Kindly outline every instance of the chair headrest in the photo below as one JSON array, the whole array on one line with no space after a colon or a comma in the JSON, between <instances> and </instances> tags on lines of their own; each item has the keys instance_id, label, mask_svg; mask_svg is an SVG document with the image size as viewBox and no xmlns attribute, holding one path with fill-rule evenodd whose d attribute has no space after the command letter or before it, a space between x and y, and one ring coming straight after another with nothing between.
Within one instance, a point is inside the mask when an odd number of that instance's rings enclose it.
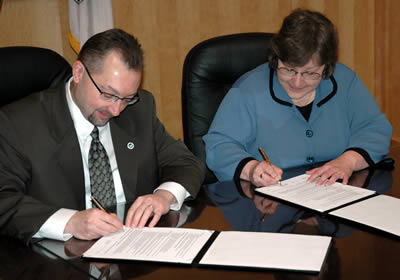
<instances>
[{"instance_id":1,"label":"chair headrest","mask_svg":"<svg viewBox=\"0 0 400 280\"><path fill-rule=\"evenodd\" d=\"M274 34L270 33L242 33L222 36L209 39L198 44L190 50L185 59L183 70L182 89L182 107L184 138L184 142L193 153L205 162L205 149L202 136L206 134L217 110L222 100L232 85L240 76L268 60L268 43ZM205 183L210 183L217 180L209 170L206 175Z\"/></svg>"},{"instance_id":2,"label":"chair headrest","mask_svg":"<svg viewBox=\"0 0 400 280\"><path fill-rule=\"evenodd\" d=\"M6 47L0 48L0 106L10 103L28 95L48 88L56 87L59 83L63 82L70 76L72 72L70 64L61 56L52 50L38 47L26 47L19 46L17 47Z\"/></svg>"}]
</instances>

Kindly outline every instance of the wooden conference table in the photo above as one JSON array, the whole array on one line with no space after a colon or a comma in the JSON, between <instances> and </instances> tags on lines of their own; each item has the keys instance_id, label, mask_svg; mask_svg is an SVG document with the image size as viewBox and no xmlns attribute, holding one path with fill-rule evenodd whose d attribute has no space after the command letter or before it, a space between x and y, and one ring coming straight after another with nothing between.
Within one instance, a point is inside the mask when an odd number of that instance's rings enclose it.
<instances>
[{"instance_id":1,"label":"wooden conference table","mask_svg":"<svg viewBox=\"0 0 400 280\"><path fill-rule=\"evenodd\" d=\"M190 266L173 264L125 261L98 263L91 263L79 256L94 242L72 239L65 243L51 240L43 240L30 247L26 247L18 241L7 237L0 237L0 279L99 279L102 272L109 271L109 277L104 279L192 279L335 279L400 279L400 237L357 224L318 214L295 206L269 200L253 194L251 186L244 182L238 186L231 182L204 186L197 200L191 202L184 208L185 212L172 212L162 218L159 226L175 226L182 223L182 216L187 217L183 227L204 229L273 232L298 233L328 235L334 237L333 242L320 274L311 274L271 270L261 270L241 268L225 268ZM381 170L370 171L366 170L359 172L352 177L352 184L360 186L367 184L367 188L373 189L380 193L400 198L400 167L393 171ZM393 144L389 155L400 165L400 145ZM304 167L285 172L285 176L290 177L305 171Z\"/></svg>"}]
</instances>

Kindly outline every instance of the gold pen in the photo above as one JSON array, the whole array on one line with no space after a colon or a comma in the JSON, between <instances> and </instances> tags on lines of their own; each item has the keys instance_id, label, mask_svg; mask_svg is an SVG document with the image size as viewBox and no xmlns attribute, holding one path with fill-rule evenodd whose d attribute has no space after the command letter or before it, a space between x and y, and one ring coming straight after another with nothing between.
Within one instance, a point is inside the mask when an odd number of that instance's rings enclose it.
<instances>
[{"instance_id":1,"label":"gold pen","mask_svg":"<svg viewBox=\"0 0 400 280\"><path fill-rule=\"evenodd\" d=\"M96 198L92 196L91 199L93 203L94 203L97 208L109 214L109 213L101 204Z\"/></svg>"},{"instance_id":2,"label":"gold pen","mask_svg":"<svg viewBox=\"0 0 400 280\"><path fill-rule=\"evenodd\" d=\"M270 164L270 160L269 159L262 148L260 146L258 149L264 160L267 164ZM280 180L275 178L275 180L277 180L281 186L281 182Z\"/></svg>"},{"instance_id":3,"label":"gold pen","mask_svg":"<svg viewBox=\"0 0 400 280\"><path fill-rule=\"evenodd\" d=\"M266 220L267 216L267 214L263 214L262 218L261 219L262 223L263 222Z\"/></svg>"}]
</instances>

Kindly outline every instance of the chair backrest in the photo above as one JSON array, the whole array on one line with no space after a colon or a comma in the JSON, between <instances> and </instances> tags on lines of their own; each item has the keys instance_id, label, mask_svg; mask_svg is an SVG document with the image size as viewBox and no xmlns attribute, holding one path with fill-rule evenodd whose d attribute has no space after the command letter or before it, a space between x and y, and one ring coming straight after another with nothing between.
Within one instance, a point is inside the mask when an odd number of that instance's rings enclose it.
<instances>
[{"instance_id":1,"label":"chair backrest","mask_svg":"<svg viewBox=\"0 0 400 280\"><path fill-rule=\"evenodd\" d=\"M212 38L202 42L193 47L185 58L183 70L182 93L182 109L183 121L184 141L188 148L198 157L205 162L205 146L202 138L208 131L209 127L220 104L225 95L235 81L243 74L261 64L266 62L268 58L268 44L273 35L272 33L241 33ZM208 168L204 184L208 184L217 180L214 174Z\"/></svg>"},{"instance_id":2,"label":"chair backrest","mask_svg":"<svg viewBox=\"0 0 400 280\"><path fill-rule=\"evenodd\" d=\"M30 94L36 92L49 88L56 87L60 82L64 82L72 73L70 64L61 56L52 50L43 48L35 47L17 46L15 47L4 47L0 48L0 107L17 100Z\"/></svg>"}]
</instances>

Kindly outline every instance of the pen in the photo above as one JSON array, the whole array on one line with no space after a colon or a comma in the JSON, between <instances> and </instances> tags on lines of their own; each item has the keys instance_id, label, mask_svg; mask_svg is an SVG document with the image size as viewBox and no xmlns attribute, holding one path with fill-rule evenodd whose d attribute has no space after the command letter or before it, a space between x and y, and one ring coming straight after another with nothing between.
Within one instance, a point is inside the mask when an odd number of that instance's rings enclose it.
<instances>
[{"instance_id":1,"label":"pen","mask_svg":"<svg viewBox=\"0 0 400 280\"><path fill-rule=\"evenodd\" d=\"M267 214L263 214L262 218L261 219L262 223L263 222L266 220L267 216Z\"/></svg>"},{"instance_id":2,"label":"pen","mask_svg":"<svg viewBox=\"0 0 400 280\"><path fill-rule=\"evenodd\" d=\"M269 159L262 148L260 146L258 149L264 160L267 164L270 164L270 160ZM281 181L276 179L277 178L275 178L279 183L281 186Z\"/></svg>"},{"instance_id":3,"label":"pen","mask_svg":"<svg viewBox=\"0 0 400 280\"><path fill-rule=\"evenodd\" d=\"M91 199L93 203L94 203L97 208L107 213L109 213L101 204L96 198L92 196Z\"/></svg>"}]
</instances>

